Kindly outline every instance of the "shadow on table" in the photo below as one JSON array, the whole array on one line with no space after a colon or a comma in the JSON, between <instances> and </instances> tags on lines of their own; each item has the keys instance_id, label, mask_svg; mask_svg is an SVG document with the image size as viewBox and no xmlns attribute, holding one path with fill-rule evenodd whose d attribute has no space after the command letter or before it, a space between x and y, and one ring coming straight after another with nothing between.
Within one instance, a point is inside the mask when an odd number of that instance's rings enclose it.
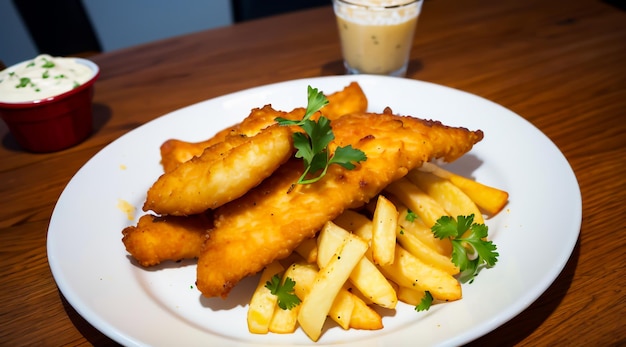
<instances>
[{"instance_id":1,"label":"shadow on table","mask_svg":"<svg viewBox=\"0 0 626 347\"><path fill-rule=\"evenodd\" d=\"M580 251L580 239L579 239L569 259L561 273L548 289L532 304L528 308L505 324L488 334L464 346L466 347L513 346L521 342L542 324L556 309L566 295L571 285L579 259Z\"/></svg>"},{"instance_id":2,"label":"shadow on table","mask_svg":"<svg viewBox=\"0 0 626 347\"><path fill-rule=\"evenodd\" d=\"M338 61L333 61L323 64L320 72L320 76L324 76L345 75L345 68L342 60L336 60ZM421 60L417 59L414 59L409 62L409 64L407 72L407 76L412 76L422 70L423 70L423 64Z\"/></svg>"}]
</instances>

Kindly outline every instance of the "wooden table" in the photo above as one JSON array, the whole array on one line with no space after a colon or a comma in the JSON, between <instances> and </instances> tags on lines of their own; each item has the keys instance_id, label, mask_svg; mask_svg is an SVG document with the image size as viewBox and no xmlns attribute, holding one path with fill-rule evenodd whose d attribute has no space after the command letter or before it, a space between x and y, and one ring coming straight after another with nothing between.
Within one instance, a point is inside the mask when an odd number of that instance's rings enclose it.
<instances>
[{"instance_id":1,"label":"wooden table","mask_svg":"<svg viewBox=\"0 0 626 347\"><path fill-rule=\"evenodd\" d=\"M580 240L561 275L534 304L498 329L474 342L473 345L604 345L626 343L625 315L626 195L626 12L600 0L428 0L424 5L414 45L408 77L461 89L501 104L526 118L554 141L568 159L577 175L583 198L583 218ZM0 126L0 303L0 345L107 345L115 344L80 317L58 291L46 258L46 231L55 202L73 174L104 146L136 127L180 107L253 86L299 78L342 74L341 55L331 6L203 32L91 57L103 71L96 85L94 134L81 145L56 153L34 154L21 151L2 122Z\"/></svg>"}]
</instances>

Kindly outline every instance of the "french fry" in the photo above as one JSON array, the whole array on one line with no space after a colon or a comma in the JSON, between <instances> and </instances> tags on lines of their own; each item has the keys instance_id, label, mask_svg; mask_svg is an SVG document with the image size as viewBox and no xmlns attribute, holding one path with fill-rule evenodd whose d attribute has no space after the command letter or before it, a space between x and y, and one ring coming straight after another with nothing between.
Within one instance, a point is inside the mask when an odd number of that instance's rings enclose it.
<instances>
[{"instance_id":1,"label":"french fry","mask_svg":"<svg viewBox=\"0 0 626 347\"><path fill-rule=\"evenodd\" d=\"M405 287L400 286L397 290L398 299L407 304L414 306L418 305L421 301L425 294L425 292L421 290L415 288L411 288Z\"/></svg>"},{"instance_id":2,"label":"french fry","mask_svg":"<svg viewBox=\"0 0 626 347\"><path fill-rule=\"evenodd\" d=\"M351 316L350 324L350 328L366 330L377 330L383 328L382 317L372 308L365 304L366 303L357 297L354 301L354 309Z\"/></svg>"},{"instance_id":3,"label":"french fry","mask_svg":"<svg viewBox=\"0 0 626 347\"><path fill-rule=\"evenodd\" d=\"M372 259L375 264L386 265L393 263L394 259L394 249L396 241L396 232L398 229L398 212L395 205L382 195L379 194L373 216L373 222L371 246L372 250Z\"/></svg>"},{"instance_id":4,"label":"french fry","mask_svg":"<svg viewBox=\"0 0 626 347\"><path fill-rule=\"evenodd\" d=\"M357 212L350 210L346 210L336 219L333 222L344 229L351 232L370 244L372 237L373 224L371 220L367 217Z\"/></svg>"},{"instance_id":5,"label":"french fry","mask_svg":"<svg viewBox=\"0 0 626 347\"><path fill-rule=\"evenodd\" d=\"M293 333L296 329L297 325L297 316L299 311L300 305L288 310L284 310L279 308L275 309L273 314L268 328L269 332L283 334Z\"/></svg>"},{"instance_id":6,"label":"french fry","mask_svg":"<svg viewBox=\"0 0 626 347\"><path fill-rule=\"evenodd\" d=\"M424 172L417 170L412 170L407 175L408 180L417 185L423 191L440 204L448 214L453 217L474 215L474 221L479 224L483 224L484 220L481 212L473 200L458 187L448 180L437 176L431 173Z\"/></svg>"},{"instance_id":7,"label":"french fry","mask_svg":"<svg viewBox=\"0 0 626 347\"><path fill-rule=\"evenodd\" d=\"M315 263L317 260L317 241L316 238L306 239L297 247L296 246L295 252L299 254L309 263Z\"/></svg>"},{"instance_id":8,"label":"french fry","mask_svg":"<svg viewBox=\"0 0 626 347\"><path fill-rule=\"evenodd\" d=\"M441 216L447 215L447 214L443 207L435 200L410 181L407 178L403 178L392 183L384 189L392 194L411 210L416 213L428 228L432 227Z\"/></svg>"},{"instance_id":9,"label":"french fry","mask_svg":"<svg viewBox=\"0 0 626 347\"><path fill-rule=\"evenodd\" d=\"M294 292L298 298L302 301L308 294L311 288L319 269L316 264L306 263L294 263L289 267L291 279L295 282L294 288Z\"/></svg>"},{"instance_id":10,"label":"french fry","mask_svg":"<svg viewBox=\"0 0 626 347\"><path fill-rule=\"evenodd\" d=\"M344 283L344 286L337 294L331 306L329 311L328 316L333 320L341 327L346 330L349 329L352 315L354 309L355 301L355 296L349 292L347 288Z\"/></svg>"},{"instance_id":11,"label":"french fry","mask_svg":"<svg viewBox=\"0 0 626 347\"><path fill-rule=\"evenodd\" d=\"M378 267L386 278L397 283L398 285L408 287L415 287L424 291L429 290L434 297L440 300L448 301L459 300L462 296L460 283L450 274L442 270L425 263L400 246L396 244L393 264ZM365 240L370 240L372 236L371 232L372 228L365 227L365 221L361 220L364 224L355 230L356 235ZM371 260L371 249L368 249L365 254L367 258Z\"/></svg>"},{"instance_id":12,"label":"french fry","mask_svg":"<svg viewBox=\"0 0 626 347\"><path fill-rule=\"evenodd\" d=\"M405 249L423 262L429 265L437 268L451 275L455 275L459 273L459 269L451 260L450 256L442 255L432 248L424 244L418 236L412 230L398 229L398 232L396 236L399 244Z\"/></svg>"},{"instance_id":13,"label":"french fry","mask_svg":"<svg viewBox=\"0 0 626 347\"><path fill-rule=\"evenodd\" d=\"M432 163L424 163L421 168L419 168L420 171L429 172L440 177L448 180L465 192L479 207L489 214L492 215L499 213L506 204L508 200L508 194L507 192L481 183L463 176L452 173Z\"/></svg>"},{"instance_id":14,"label":"french fry","mask_svg":"<svg viewBox=\"0 0 626 347\"><path fill-rule=\"evenodd\" d=\"M367 217L355 211L351 210L346 210L332 222L344 229L349 231L357 235L370 235L367 237L362 239L369 241L371 240L372 228L372 221Z\"/></svg>"},{"instance_id":15,"label":"french fry","mask_svg":"<svg viewBox=\"0 0 626 347\"><path fill-rule=\"evenodd\" d=\"M296 263L291 265L288 271L291 270L289 274L296 283L294 289L295 294L303 301L304 301L315 281L315 278L318 273L319 269L315 264ZM353 302L352 301L354 296L344 285L340 290L332 304L328 316L343 328L347 329L351 318ZM300 309L301 305L297 307Z\"/></svg>"},{"instance_id":16,"label":"french fry","mask_svg":"<svg viewBox=\"0 0 626 347\"><path fill-rule=\"evenodd\" d=\"M293 252L285 258L278 260L285 269L286 269L292 264L306 261L301 255L296 252Z\"/></svg>"},{"instance_id":17,"label":"french fry","mask_svg":"<svg viewBox=\"0 0 626 347\"><path fill-rule=\"evenodd\" d=\"M396 307L397 301L396 293L382 273L378 269L368 258L362 257L354 268L349 277L350 281L359 291L366 298L379 306L392 309ZM324 268L333 255L328 251L335 247L326 244L331 243L339 244L349 237L350 233L344 229L329 221L325 226L318 239L319 246L318 259L318 267ZM395 247L395 243L391 247Z\"/></svg>"},{"instance_id":18,"label":"french fry","mask_svg":"<svg viewBox=\"0 0 626 347\"><path fill-rule=\"evenodd\" d=\"M404 232L412 235L420 240L424 245L445 256L450 257L452 249L451 243L449 239L440 239L435 237L431 229L425 226L421 219L409 220L407 217L409 213L408 209L403 205L399 207L399 218L398 223Z\"/></svg>"},{"instance_id":19,"label":"french fry","mask_svg":"<svg viewBox=\"0 0 626 347\"><path fill-rule=\"evenodd\" d=\"M393 264L379 267L385 276L401 286L412 288L414 287L423 291L429 291L434 298L444 301L454 301L462 298L461 286L457 279L444 271L424 263L418 258L398 245L395 256L396 260Z\"/></svg>"},{"instance_id":20,"label":"french fry","mask_svg":"<svg viewBox=\"0 0 626 347\"><path fill-rule=\"evenodd\" d=\"M355 236L350 234L350 236L340 247L325 267L321 269L316 276L315 281L310 291L301 303L301 307L298 316L298 321L303 330L313 341L317 341L321 335L323 325L328 314L335 297L346 281L354 268L365 252L368 248L367 243Z\"/></svg>"},{"instance_id":21,"label":"french fry","mask_svg":"<svg viewBox=\"0 0 626 347\"><path fill-rule=\"evenodd\" d=\"M350 281L356 288L368 301L385 308L392 309L396 307L398 301L396 293L390 283L375 265L367 258L363 257L361 261L356 265L350 276Z\"/></svg>"},{"instance_id":22,"label":"french fry","mask_svg":"<svg viewBox=\"0 0 626 347\"><path fill-rule=\"evenodd\" d=\"M448 239L442 240L435 237L431 230L426 228L418 221L411 221L406 220L407 209L403 206L400 211L398 224L405 225L398 229L397 239L399 244L412 254L424 262L442 270L452 275L459 274L459 269L452 261L450 257L450 250L443 248L443 241L447 241L447 245L452 245ZM420 226L423 230L419 231Z\"/></svg>"},{"instance_id":23,"label":"french fry","mask_svg":"<svg viewBox=\"0 0 626 347\"><path fill-rule=\"evenodd\" d=\"M325 267L337 252L337 251L350 236L350 233L332 222L327 222L319 233L317 240L317 264L320 269Z\"/></svg>"},{"instance_id":24,"label":"french fry","mask_svg":"<svg viewBox=\"0 0 626 347\"><path fill-rule=\"evenodd\" d=\"M350 293L351 293L361 300L367 305L371 305L375 303L371 299L360 292L356 286L355 287L351 281L348 284L348 289ZM374 264L370 262L371 265L375 267L375 265ZM394 297L398 298L395 295L395 288L394 291ZM379 271L377 268L375 270ZM397 300L396 298L396 302L397 304Z\"/></svg>"},{"instance_id":25,"label":"french fry","mask_svg":"<svg viewBox=\"0 0 626 347\"><path fill-rule=\"evenodd\" d=\"M284 271L284 267L277 260L268 265L263 271L260 277L257 287L250 300L247 315L247 321L249 332L257 334L264 334L268 333L270 324L277 302L277 297L271 293L269 289L265 287L266 282L270 280L275 274L280 274Z\"/></svg>"},{"instance_id":26,"label":"french fry","mask_svg":"<svg viewBox=\"0 0 626 347\"><path fill-rule=\"evenodd\" d=\"M275 308L268 328L270 332L275 333L285 334L294 332L297 326L297 317L300 307L299 305L287 310L284 310L279 308ZM294 266L288 266L284 272L282 279L283 284L288 277L293 280L294 276Z\"/></svg>"}]
</instances>

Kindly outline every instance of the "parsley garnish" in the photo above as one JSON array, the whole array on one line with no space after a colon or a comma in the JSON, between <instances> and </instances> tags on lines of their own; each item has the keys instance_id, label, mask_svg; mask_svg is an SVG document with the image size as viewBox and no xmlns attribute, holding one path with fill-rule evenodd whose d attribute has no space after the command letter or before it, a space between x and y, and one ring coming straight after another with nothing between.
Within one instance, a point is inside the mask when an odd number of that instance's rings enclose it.
<instances>
[{"instance_id":1,"label":"parsley garnish","mask_svg":"<svg viewBox=\"0 0 626 347\"><path fill-rule=\"evenodd\" d=\"M413 222L420 217L416 214L416 213L409 209L408 208L405 218L408 222Z\"/></svg>"},{"instance_id":2,"label":"parsley garnish","mask_svg":"<svg viewBox=\"0 0 626 347\"><path fill-rule=\"evenodd\" d=\"M30 85L33 85L30 78L26 77L22 77L21 79L20 77L20 82L19 84L14 87L16 88L24 88Z\"/></svg>"},{"instance_id":3,"label":"parsley garnish","mask_svg":"<svg viewBox=\"0 0 626 347\"><path fill-rule=\"evenodd\" d=\"M303 159L305 167L304 172L298 180L297 184L308 184L316 182L322 178L326 173L328 168L331 164L338 164L349 170L356 168L353 162L358 162L366 160L367 158L364 152L349 145L345 147L337 147L332 155L328 148L328 144L335 138L328 118L322 116L316 121L310 119L313 115L328 103L328 99L319 90L308 85L308 99L306 111L304 117L298 121L277 117L276 120L281 126L289 126L294 125L299 126L303 129L305 133L297 132L293 133L294 146L297 150L295 157ZM322 171L318 176L306 179L309 174L313 174Z\"/></svg>"},{"instance_id":4,"label":"parsley garnish","mask_svg":"<svg viewBox=\"0 0 626 347\"><path fill-rule=\"evenodd\" d=\"M458 216L456 220L449 216L444 216L438 219L432 229L435 236L440 239L449 238L452 242L452 262L459 267L461 272L459 280L464 283L474 278L478 274L480 265L494 266L497 261L499 254L496 250L496 245L489 241L484 240L488 235L488 229L487 225L474 223L474 214L467 216Z\"/></svg>"},{"instance_id":5,"label":"parsley garnish","mask_svg":"<svg viewBox=\"0 0 626 347\"><path fill-rule=\"evenodd\" d=\"M431 306L433 301L433 297L429 291L425 291L425 293L420 302L416 307L415 305L415 310L419 312L422 311L428 311Z\"/></svg>"},{"instance_id":6,"label":"parsley garnish","mask_svg":"<svg viewBox=\"0 0 626 347\"><path fill-rule=\"evenodd\" d=\"M271 278L271 280L266 282L265 287L268 288L273 295L277 296L278 300L277 303L280 308L284 310L290 310L300 304L300 299L295 295L294 291L295 281L289 277L286 277L284 282L285 283L281 284L281 277L277 274Z\"/></svg>"},{"instance_id":7,"label":"parsley garnish","mask_svg":"<svg viewBox=\"0 0 626 347\"><path fill-rule=\"evenodd\" d=\"M45 68L51 68L55 66L54 62L47 59L44 59L44 64L40 67Z\"/></svg>"}]
</instances>

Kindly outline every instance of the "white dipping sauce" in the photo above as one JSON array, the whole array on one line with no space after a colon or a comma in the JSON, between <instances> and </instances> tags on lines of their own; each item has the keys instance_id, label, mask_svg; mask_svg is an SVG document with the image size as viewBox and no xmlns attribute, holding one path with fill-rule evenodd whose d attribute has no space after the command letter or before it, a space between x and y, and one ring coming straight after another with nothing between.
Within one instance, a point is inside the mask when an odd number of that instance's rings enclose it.
<instances>
[{"instance_id":1,"label":"white dipping sauce","mask_svg":"<svg viewBox=\"0 0 626 347\"><path fill-rule=\"evenodd\" d=\"M71 90L90 80L94 74L91 68L83 64L78 63L75 58L53 57L45 54L38 56L34 59L17 64L0 71L0 102L11 103L33 101L47 98L61 94Z\"/></svg>"}]
</instances>

